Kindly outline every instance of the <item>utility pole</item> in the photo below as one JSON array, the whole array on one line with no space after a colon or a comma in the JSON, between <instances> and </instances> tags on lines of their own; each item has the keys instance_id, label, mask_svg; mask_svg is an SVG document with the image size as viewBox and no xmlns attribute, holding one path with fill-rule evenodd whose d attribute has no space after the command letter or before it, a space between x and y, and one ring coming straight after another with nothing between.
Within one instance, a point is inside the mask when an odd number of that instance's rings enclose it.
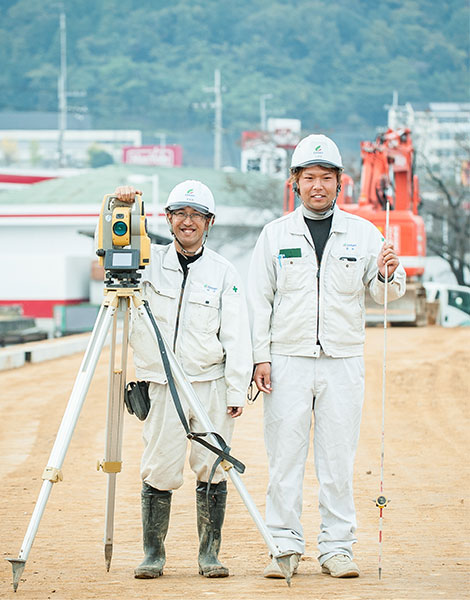
<instances>
[{"instance_id":1,"label":"utility pole","mask_svg":"<svg viewBox=\"0 0 470 600\"><path fill-rule=\"evenodd\" d=\"M214 170L220 170L221 166L222 142L222 98L221 77L219 68L214 70L214 87L205 87L204 91L209 92L213 92L215 96L213 107L215 112L214 121Z\"/></svg>"},{"instance_id":2,"label":"utility pole","mask_svg":"<svg viewBox=\"0 0 470 600\"><path fill-rule=\"evenodd\" d=\"M266 99L270 99L274 96L271 94L264 94L260 96L260 127L262 132L266 131L266 121L267 123L266 114Z\"/></svg>"},{"instance_id":3,"label":"utility pole","mask_svg":"<svg viewBox=\"0 0 470 600\"><path fill-rule=\"evenodd\" d=\"M166 143L166 133L162 132L156 132L154 135L159 137L159 145L161 149L165 149L167 144Z\"/></svg>"},{"instance_id":4,"label":"utility pole","mask_svg":"<svg viewBox=\"0 0 470 600\"><path fill-rule=\"evenodd\" d=\"M59 167L65 167L64 139L64 134L67 127L67 104L66 81L66 73L67 69L66 60L66 17L63 5L61 2L60 7L60 72L58 82L58 94L59 114L58 121L59 128L58 147Z\"/></svg>"},{"instance_id":5,"label":"utility pole","mask_svg":"<svg viewBox=\"0 0 470 600\"><path fill-rule=\"evenodd\" d=\"M216 69L214 73L214 83L215 105L215 119L214 142L214 169L219 171L221 167L222 141L222 104L221 81L220 70Z\"/></svg>"}]
</instances>

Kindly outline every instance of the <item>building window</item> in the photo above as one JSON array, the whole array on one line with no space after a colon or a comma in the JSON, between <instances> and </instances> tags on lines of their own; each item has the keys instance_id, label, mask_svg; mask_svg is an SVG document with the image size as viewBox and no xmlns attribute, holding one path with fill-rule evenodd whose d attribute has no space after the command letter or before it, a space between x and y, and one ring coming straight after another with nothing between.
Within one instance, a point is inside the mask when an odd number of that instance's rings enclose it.
<instances>
[{"instance_id":1,"label":"building window","mask_svg":"<svg viewBox=\"0 0 470 600\"><path fill-rule=\"evenodd\" d=\"M261 171L261 159L257 158L258 159L248 159L247 162L247 171Z\"/></svg>"}]
</instances>

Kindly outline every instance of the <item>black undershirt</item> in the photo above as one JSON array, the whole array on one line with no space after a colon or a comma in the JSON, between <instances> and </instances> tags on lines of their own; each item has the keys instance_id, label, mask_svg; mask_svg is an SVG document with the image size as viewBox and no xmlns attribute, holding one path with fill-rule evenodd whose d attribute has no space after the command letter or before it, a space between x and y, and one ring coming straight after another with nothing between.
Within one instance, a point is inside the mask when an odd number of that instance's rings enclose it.
<instances>
[{"instance_id":1,"label":"black undershirt","mask_svg":"<svg viewBox=\"0 0 470 600\"><path fill-rule=\"evenodd\" d=\"M194 262L202 256L204 248L203 250L202 248L201 252L195 255L191 256L186 256L179 252L177 252L178 259L183 270L184 276L188 275L187 274L188 269L188 265Z\"/></svg>"},{"instance_id":2,"label":"black undershirt","mask_svg":"<svg viewBox=\"0 0 470 600\"><path fill-rule=\"evenodd\" d=\"M304 218L310 232L314 245L317 257L318 265L320 265L321 260L326 243L330 233L333 214L325 219L318 220L305 217Z\"/></svg>"}]
</instances>

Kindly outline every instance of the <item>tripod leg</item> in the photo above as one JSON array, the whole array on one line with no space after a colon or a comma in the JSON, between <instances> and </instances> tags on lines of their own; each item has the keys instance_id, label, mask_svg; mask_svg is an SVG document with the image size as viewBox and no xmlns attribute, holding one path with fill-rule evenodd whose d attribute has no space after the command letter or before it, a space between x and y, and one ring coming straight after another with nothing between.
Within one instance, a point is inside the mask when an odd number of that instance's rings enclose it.
<instances>
[{"instance_id":1,"label":"tripod leg","mask_svg":"<svg viewBox=\"0 0 470 600\"><path fill-rule=\"evenodd\" d=\"M106 567L109 572L113 550L113 539L117 475L121 470L124 400L123 396L126 379L127 353L128 346L129 300L126 296L120 299L119 311L114 316L111 346L108 391L105 458L99 465L107 475L106 511L104 540L105 544L104 550ZM122 333L120 367L116 366L116 340L118 315L123 313L123 329Z\"/></svg>"},{"instance_id":2,"label":"tripod leg","mask_svg":"<svg viewBox=\"0 0 470 600\"><path fill-rule=\"evenodd\" d=\"M290 565L290 554L282 553L277 546L274 539L242 481L239 474L228 463L227 468L229 475L254 522L266 543L272 556L276 559L288 585L290 585L292 573ZM204 407L182 369L170 347L162 335L163 340L174 378L193 412L200 421L207 432L215 430ZM152 336L156 335L150 312L145 306L140 298L135 293L133 299L139 315L144 321L147 328ZM211 443L220 448L220 444L215 437L211 436Z\"/></svg>"},{"instance_id":3,"label":"tripod leg","mask_svg":"<svg viewBox=\"0 0 470 600\"><path fill-rule=\"evenodd\" d=\"M102 305L76 379L46 467L42 476L43 482L22 546L17 559L6 559L11 562L13 571L13 589L16 590L40 523L53 483L62 480L61 468L67 451L91 381L117 306L117 300L114 294L108 294Z\"/></svg>"}]
</instances>

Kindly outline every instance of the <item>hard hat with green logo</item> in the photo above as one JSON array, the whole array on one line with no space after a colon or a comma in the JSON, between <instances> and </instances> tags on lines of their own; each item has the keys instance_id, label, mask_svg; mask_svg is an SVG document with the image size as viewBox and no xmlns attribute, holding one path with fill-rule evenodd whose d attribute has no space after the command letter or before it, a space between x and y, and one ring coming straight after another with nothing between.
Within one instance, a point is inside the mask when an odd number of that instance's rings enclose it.
<instances>
[{"instance_id":1,"label":"hard hat with green logo","mask_svg":"<svg viewBox=\"0 0 470 600\"><path fill-rule=\"evenodd\" d=\"M170 212L183 208L190 207L197 211L207 215L215 215L215 203L213 194L207 186L201 182L196 180L186 180L176 185L170 193L165 206L165 211Z\"/></svg>"},{"instance_id":2,"label":"hard hat with green logo","mask_svg":"<svg viewBox=\"0 0 470 600\"><path fill-rule=\"evenodd\" d=\"M343 170L342 158L337 146L330 138L322 134L312 134L302 139L296 147L293 153L291 163L291 171L309 166L318 165Z\"/></svg>"}]
</instances>

